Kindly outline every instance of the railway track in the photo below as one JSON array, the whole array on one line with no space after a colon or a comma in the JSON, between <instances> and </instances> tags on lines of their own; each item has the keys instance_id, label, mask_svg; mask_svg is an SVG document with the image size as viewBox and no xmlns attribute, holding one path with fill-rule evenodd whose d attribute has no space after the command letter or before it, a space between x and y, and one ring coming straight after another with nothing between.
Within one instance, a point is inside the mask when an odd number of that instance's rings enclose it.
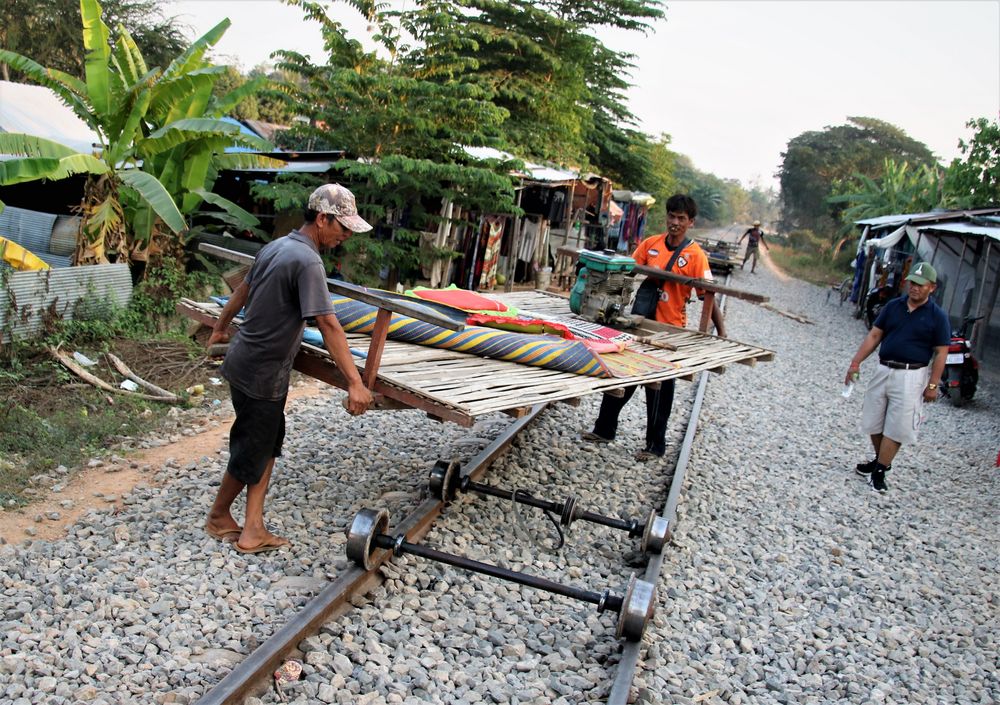
<instances>
[{"instance_id":1,"label":"railway track","mask_svg":"<svg viewBox=\"0 0 1000 705\"><path fill-rule=\"evenodd\" d=\"M361 511L355 518L347 540L347 552L353 563L199 700L198 705L235 705L273 685L275 671L292 655L303 640L318 633L325 623L350 609L353 599L372 590L382 581L379 568L395 554L409 553L594 604L601 610L614 610L618 615L617 633L624 641L606 703L610 705L623 705L632 699L633 681L640 661L643 632L652 615L663 562L663 552L669 550L669 527L673 527L709 373L704 371L697 377L692 407L662 510L630 522L600 515L580 508L572 496L561 503L529 496L517 498L517 491L508 491L480 482L490 467L548 405L535 404L528 414L512 422L501 434L462 467L440 462L431 473L429 497L389 529L389 517L385 513ZM420 543L448 503L459 491L499 497L545 510L554 515L559 508L565 529L575 520L589 521L640 536L648 558L643 574L632 578L621 592L593 592L424 547Z\"/></svg>"}]
</instances>

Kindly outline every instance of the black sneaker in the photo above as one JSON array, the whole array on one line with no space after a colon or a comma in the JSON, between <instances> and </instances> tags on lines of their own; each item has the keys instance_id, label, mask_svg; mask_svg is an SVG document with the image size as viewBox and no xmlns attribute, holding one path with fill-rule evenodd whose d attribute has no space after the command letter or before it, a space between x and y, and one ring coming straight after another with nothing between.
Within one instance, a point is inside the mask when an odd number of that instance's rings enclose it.
<instances>
[{"instance_id":1,"label":"black sneaker","mask_svg":"<svg viewBox=\"0 0 1000 705\"><path fill-rule=\"evenodd\" d=\"M856 464L856 473L864 477L869 477L875 468L877 463L877 459L871 459L873 460L863 463Z\"/></svg>"},{"instance_id":2,"label":"black sneaker","mask_svg":"<svg viewBox=\"0 0 1000 705\"><path fill-rule=\"evenodd\" d=\"M873 491L883 494L887 491L887 486L885 478L886 470L874 469L869 476L868 483Z\"/></svg>"}]
</instances>

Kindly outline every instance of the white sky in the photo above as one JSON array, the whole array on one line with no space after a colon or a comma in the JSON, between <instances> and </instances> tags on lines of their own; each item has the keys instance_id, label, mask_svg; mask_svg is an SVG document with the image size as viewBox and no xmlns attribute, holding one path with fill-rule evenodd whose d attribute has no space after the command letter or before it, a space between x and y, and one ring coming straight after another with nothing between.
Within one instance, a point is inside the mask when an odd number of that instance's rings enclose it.
<instances>
[{"instance_id":1,"label":"white sky","mask_svg":"<svg viewBox=\"0 0 1000 705\"><path fill-rule=\"evenodd\" d=\"M670 133L674 150L689 156L698 169L750 185L777 186L773 178L789 140L806 131L844 124L848 116L874 117L900 127L946 162L959 155L958 140L971 137L964 124L972 117L1000 118L1000 0L898 1L740 1L686 0L667 3L666 16L648 35L606 31L601 38L610 48L636 54L629 101L641 129L650 134ZM268 60L269 53L280 48L294 49L318 61L323 57L322 39L315 23L305 21L301 11L273 0L173 0L164 7L199 35L227 16L233 24L217 46L217 53L246 70ZM351 6L332 1L329 15L344 23L353 38L365 40L365 23Z\"/></svg>"}]
</instances>

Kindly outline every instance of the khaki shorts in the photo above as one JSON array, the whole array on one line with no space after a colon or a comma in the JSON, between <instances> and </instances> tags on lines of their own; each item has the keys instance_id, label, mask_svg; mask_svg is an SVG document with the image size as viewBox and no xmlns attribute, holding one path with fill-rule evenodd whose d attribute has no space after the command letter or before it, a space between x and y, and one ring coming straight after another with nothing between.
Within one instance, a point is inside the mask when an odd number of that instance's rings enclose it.
<instances>
[{"instance_id":1,"label":"khaki shorts","mask_svg":"<svg viewBox=\"0 0 1000 705\"><path fill-rule=\"evenodd\" d=\"M911 444L917 441L918 430L924 418L923 403L923 393L929 378L929 367L912 370L893 369L880 364L868 384L863 402L862 431L867 434L881 434L901 444Z\"/></svg>"}]
</instances>

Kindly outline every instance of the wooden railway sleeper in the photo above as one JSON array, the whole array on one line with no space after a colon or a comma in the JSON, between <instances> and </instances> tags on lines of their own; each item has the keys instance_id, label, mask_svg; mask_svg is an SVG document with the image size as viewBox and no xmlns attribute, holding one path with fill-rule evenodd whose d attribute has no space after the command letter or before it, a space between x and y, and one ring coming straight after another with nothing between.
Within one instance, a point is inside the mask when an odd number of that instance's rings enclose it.
<instances>
[{"instance_id":1,"label":"wooden railway sleeper","mask_svg":"<svg viewBox=\"0 0 1000 705\"><path fill-rule=\"evenodd\" d=\"M389 514L387 510L363 509L356 514L349 530L346 545L347 557L366 570L374 570L380 563L379 552L390 551L396 556L409 554L520 584L596 605L599 612L613 611L618 614L616 637L639 642L654 611L657 592L654 585L631 575L622 594L617 594L608 589L596 592L561 584L554 581L408 542L403 533L393 536L386 533L389 525Z\"/></svg>"},{"instance_id":2,"label":"wooden railway sleeper","mask_svg":"<svg viewBox=\"0 0 1000 705\"><path fill-rule=\"evenodd\" d=\"M671 535L668 521L652 509L642 523L637 519L619 519L590 512L579 507L577 497L570 495L561 503L537 498L521 490L507 490L483 483L475 482L467 475L462 474L460 464L456 461L438 460L430 472L428 486L432 496L446 503L452 501L458 492L474 492L481 495L497 497L541 509L547 513L559 513L561 525L568 529L575 520L582 520L624 531L632 538L641 536L641 551L650 554L659 554Z\"/></svg>"}]
</instances>

